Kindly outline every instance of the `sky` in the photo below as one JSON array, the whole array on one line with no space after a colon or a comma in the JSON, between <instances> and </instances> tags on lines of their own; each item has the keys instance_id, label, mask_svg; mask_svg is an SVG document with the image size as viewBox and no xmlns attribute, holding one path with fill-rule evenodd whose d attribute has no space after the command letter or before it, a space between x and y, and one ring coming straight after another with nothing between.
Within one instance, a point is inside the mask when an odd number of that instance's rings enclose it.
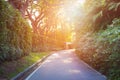
<instances>
[{"instance_id":1,"label":"sky","mask_svg":"<svg viewBox=\"0 0 120 80\"><path fill-rule=\"evenodd\" d=\"M76 0L70 3L68 1L68 4L64 4L59 11L59 16L62 17L68 21L74 21L77 16L82 16L83 10L83 5L85 1L86 0Z\"/></svg>"}]
</instances>

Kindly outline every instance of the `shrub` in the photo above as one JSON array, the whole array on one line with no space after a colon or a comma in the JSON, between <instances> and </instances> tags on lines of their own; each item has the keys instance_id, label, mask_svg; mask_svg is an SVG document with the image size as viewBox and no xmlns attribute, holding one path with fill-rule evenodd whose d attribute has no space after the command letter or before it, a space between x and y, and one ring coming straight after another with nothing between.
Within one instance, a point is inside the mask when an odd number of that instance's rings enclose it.
<instances>
[{"instance_id":1,"label":"shrub","mask_svg":"<svg viewBox=\"0 0 120 80\"><path fill-rule=\"evenodd\" d=\"M19 12L19 11L16 10L10 5L5 1L4 0L0 0L0 11L1 9L0 15L1 19L0 17L0 28L1 26L0 33L0 62L6 60L13 60L25 55L27 55L31 50L31 30L28 24L22 17Z\"/></svg>"}]
</instances>

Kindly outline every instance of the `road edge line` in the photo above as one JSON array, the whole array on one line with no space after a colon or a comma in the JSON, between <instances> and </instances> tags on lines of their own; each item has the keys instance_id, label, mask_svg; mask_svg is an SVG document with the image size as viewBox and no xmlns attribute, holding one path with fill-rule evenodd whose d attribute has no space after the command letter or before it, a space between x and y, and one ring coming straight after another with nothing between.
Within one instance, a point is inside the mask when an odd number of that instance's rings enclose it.
<instances>
[{"instance_id":1,"label":"road edge line","mask_svg":"<svg viewBox=\"0 0 120 80\"><path fill-rule=\"evenodd\" d=\"M37 69L47 58L53 54L53 52L50 53L49 55L45 56L43 58L39 60L35 63L33 65L30 66L23 71L19 73L17 75L9 80L21 80L21 77L23 77L24 76L24 80L27 76L30 75L30 73L31 73L35 71L35 69ZM28 73L28 75L24 75ZM29 73L29 71L31 72ZM37 68L34 67L37 67ZM31 71L32 68L32 71ZM38 67L37 66L38 66ZM34 68L35 68L35 69Z\"/></svg>"}]
</instances>

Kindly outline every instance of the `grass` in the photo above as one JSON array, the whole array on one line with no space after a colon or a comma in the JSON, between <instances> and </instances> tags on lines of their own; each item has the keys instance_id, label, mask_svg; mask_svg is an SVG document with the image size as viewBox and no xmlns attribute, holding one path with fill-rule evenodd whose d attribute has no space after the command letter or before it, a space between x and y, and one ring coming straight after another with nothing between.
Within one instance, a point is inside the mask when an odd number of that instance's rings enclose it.
<instances>
[{"instance_id":1,"label":"grass","mask_svg":"<svg viewBox=\"0 0 120 80\"><path fill-rule=\"evenodd\" d=\"M10 79L15 76L19 73L23 71L30 66L45 56L46 56L50 53L48 52L43 52L37 53L33 52L35 53L30 53L30 55L24 57L15 61L4 62L4 63L0 65L0 80L4 79L7 80L5 79Z\"/></svg>"}]
</instances>

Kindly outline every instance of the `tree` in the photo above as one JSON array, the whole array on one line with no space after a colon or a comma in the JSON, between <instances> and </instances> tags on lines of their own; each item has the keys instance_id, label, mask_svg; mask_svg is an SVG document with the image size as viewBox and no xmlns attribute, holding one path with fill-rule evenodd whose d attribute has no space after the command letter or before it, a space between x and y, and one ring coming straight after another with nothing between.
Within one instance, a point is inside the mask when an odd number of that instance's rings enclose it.
<instances>
[{"instance_id":1,"label":"tree","mask_svg":"<svg viewBox=\"0 0 120 80\"><path fill-rule=\"evenodd\" d=\"M8 0L8 1L14 8L19 10L21 13L23 17L25 17L25 13L28 7L32 0Z\"/></svg>"},{"instance_id":2,"label":"tree","mask_svg":"<svg viewBox=\"0 0 120 80\"><path fill-rule=\"evenodd\" d=\"M49 47L44 45L46 45L46 44L53 45L53 41L55 43L54 45L57 45L59 42L63 45L64 44L66 39L61 41L59 40L60 39L54 36L58 36L57 34L56 32L60 33L58 32L58 27L60 32L61 30L62 32L63 28L66 29L65 26L66 28L65 23L64 19L62 23L62 21L63 20L58 17L58 12L59 8L66 2L59 0L48 0L50 1L44 0L37 1L33 0L20 0L22 1L16 0L15 2L12 0L8 1L17 9L24 14L25 18L28 20L31 25L33 32L33 36L32 40L33 50L35 47L35 51L37 48L38 50L45 47L42 46ZM50 35L55 35L52 37L48 35ZM19 6L15 4L19 4L21 6ZM59 36L60 37L62 38L62 36ZM63 30L66 31L68 30ZM59 26L61 26L60 28Z\"/></svg>"}]
</instances>

